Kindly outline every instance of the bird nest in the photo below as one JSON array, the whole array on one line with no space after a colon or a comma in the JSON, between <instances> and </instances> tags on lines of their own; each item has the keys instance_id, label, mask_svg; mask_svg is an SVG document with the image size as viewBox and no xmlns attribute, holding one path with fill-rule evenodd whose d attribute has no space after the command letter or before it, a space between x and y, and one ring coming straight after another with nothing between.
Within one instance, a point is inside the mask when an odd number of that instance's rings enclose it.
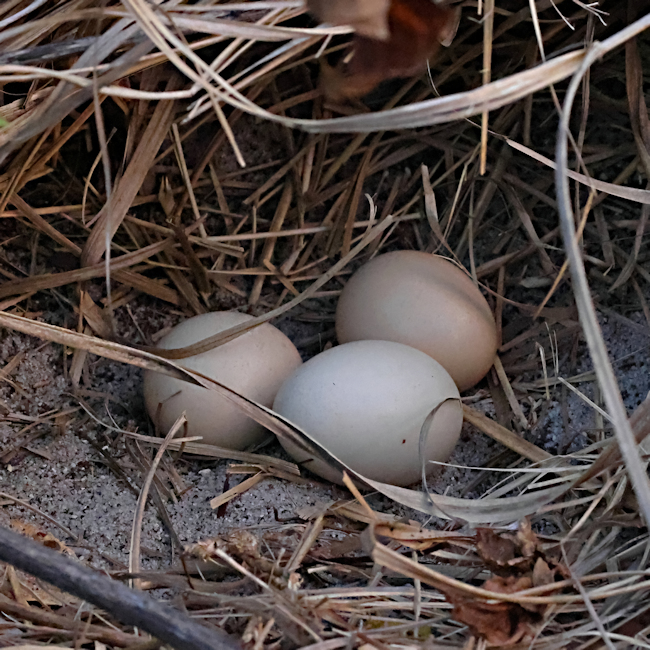
<instances>
[{"instance_id":1,"label":"bird nest","mask_svg":"<svg viewBox=\"0 0 650 650\"><path fill-rule=\"evenodd\" d=\"M214 499L215 513L265 479L305 485L298 467L271 454L231 452L189 440L148 436L115 421L92 439L114 473L127 471L137 495L128 568L108 567L112 585L130 580L138 598L148 589L186 610L157 628L158 604L146 597L129 608L113 606L105 576L89 573L88 583L68 572L76 534L56 521L56 507L37 525L20 524L20 533L54 549L43 558L19 558L23 546L1 528L0 640L5 645L56 643L57 647L296 648L649 648L648 524L650 493L643 442L650 430L646 383L629 390L630 363L621 362L623 336L642 343L623 352L642 365L650 332L648 251L644 247L650 207L650 135L644 91L649 48L642 35L650 21L647 2L472 0L449 4L462 11L456 34L435 53L425 69L404 78L373 79L360 99L353 86L369 69L347 71L352 29L344 24L318 23L299 0L232 2L26 2L13 0L0 6L0 274L0 327L64 348L61 377L71 395L59 409L29 414L0 407L12 435L0 455L6 468L31 422L64 422L72 409L106 425L101 393L94 391L93 356L171 374L198 384L207 380L181 369L182 362L152 351L156 329L176 318L221 309L246 309L255 319L201 343L211 348L264 321L282 322L307 357L331 342L334 302L351 271L380 251L412 248L442 254L462 264L489 300L498 327L499 355L485 382L463 395L465 446L480 437L491 445L480 467L460 467L450 493L438 482L427 491L376 485L380 499L348 482L349 491L254 532L241 525L212 539L195 539L182 551L183 566L144 570L140 558L141 529L148 497L167 526L166 503L180 498L174 465L187 456L227 459L231 476L251 476ZM296 427L222 386L208 382L208 389L228 394L249 416L327 460L329 453ZM20 351L0 371L6 395L30 397L35 389L10 378L26 357ZM410 69L406 40L391 44L398 71ZM111 453L118 441L138 460L125 469ZM36 508L26 498L3 492L3 507Z\"/></svg>"}]
</instances>

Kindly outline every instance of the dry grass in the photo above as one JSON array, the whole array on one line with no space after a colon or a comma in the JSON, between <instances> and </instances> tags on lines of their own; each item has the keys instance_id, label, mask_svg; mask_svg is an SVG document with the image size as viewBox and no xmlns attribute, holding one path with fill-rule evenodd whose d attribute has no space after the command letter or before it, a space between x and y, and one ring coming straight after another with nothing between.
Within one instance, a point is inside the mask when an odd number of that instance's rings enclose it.
<instances>
[{"instance_id":1,"label":"dry grass","mask_svg":"<svg viewBox=\"0 0 650 650\"><path fill-rule=\"evenodd\" d=\"M482 499L451 497L366 482L399 503L447 521L447 527L401 522L371 509L351 483L356 499L303 513L303 523L279 525L260 539L238 530L226 539L202 541L186 552L189 577L177 572L139 572L139 516L134 520L131 572L113 577L135 579L139 588L173 587L193 616L238 634L246 647L374 648L611 648L650 647L647 523L650 519L650 491L642 442L650 430L650 405L646 400L628 417L596 317L596 309L620 319L641 311L647 322L631 325L647 336L650 325L648 255L643 243L650 212L650 138L643 86L648 44L638 37L650 23L647 3L500 0L465 2L460 32L424 78L386 83L363 104L333 105L323 101L317 84L318 58L341 51L347 29L314 27L298 1L154 5L140 0L97 6L80 0L57 3L8 2L0 8L0 82L4 90L0 134L0 326L73 348L69 378L78 387L90 353L172 374L227 394L251 417L334 463L340 463L301 432L266 409L175 365L176 360L224 342L252 326L308 307L324 320L348 273L369 256L390 248L415 248L444 254L464 264L492 301L501 340L499 360L484 387L464 397L466 421L509 449L480 475L493 478ZM247 307L256 319L175 354L157 356L150 341L137 348L119 339L114 315L142 298L189 315L220 308ZM0 610L28 643L32 622L51 631L39 636L76 648L92 640L116 647L147 647L146 639L95 620L79 632L73 599L57 594L62 612L44 615L8 568L14 599L0 595ZM232 471L253 476L213 503L215 508L268 475L301 481L295 465L257 454L234 453L171 437L134 448L144 476L140 515L150 486L163 518L165 489L155 469L172 449L238 460ZM583 393L588 382L598 386L591 401L599 425L573 454L569 434L550 452L534 429L553 393L564 404L568 390ZM58 327L30 318L30 311L52 292L67 303L77 328ZM593 372L578 374L573 353L582 334L593 360ZM476 401L496 414L493 419L476 409ZM140 446L147 438L126 432Z\"/></svg>"}]
</instances>

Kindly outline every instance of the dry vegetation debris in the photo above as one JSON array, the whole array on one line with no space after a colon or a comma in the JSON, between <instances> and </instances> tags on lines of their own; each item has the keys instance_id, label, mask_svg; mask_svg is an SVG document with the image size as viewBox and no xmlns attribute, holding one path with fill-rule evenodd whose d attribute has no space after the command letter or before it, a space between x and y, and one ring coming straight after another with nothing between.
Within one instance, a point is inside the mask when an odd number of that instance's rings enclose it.
<instances>
[{"instance_id":1,"label":"dry vegetation debris","mask_svg":"<svg viewBox=\"0 0 650 650\"><path fill-rule=\"evenodd\" d=\"M3 333L0 458L4 468L48 449L35 444L45 431L64 433L77 421L109 424L86 441L136 497L129 566L103 554L112 578L168 598L209 629L225 629L245 648L520 648L650 648L647 522L650 516L645 439L650 429L650 408L641 386L622 397L600 328L606 318L634 333L645 353L650 325L648 252L645 245L650 211L650 133L646 103L650 6L644 1L465 0L457 35L420 77L386 80L361 100L323 92L319 78L346 55L350 28L316 24L299 0L232 2L11 2L0 5L0 323ZM128 419L109 421L111 376L104 359L203 381L172 362L241 333L241 326L165 358L155 353L155 333L178 318L217 309L245 308L257 318L245 327L275 318L309 357L333 338L333 304L348 274L369 256L398 247L438 252L460 261L492 301L501 343L498 360L483 386L464 396L466 436L483 434L500 445L453 495L376 486L388 499L375 502L359 493L312 506L257 531L235 529L216 539L197 540L168 568L142 566L139 542L148 494L177 548L181 543L168 508L188 489L177 466L188 456L230 459L229 476L250 476L214 500L216 511L269 477L304 484L297 466L270 455L229 452L190 441L144 435ZM146 619L132 628L86 603L104 604L85 592L69 595L16 570L7 545L1 545L0 645L155 648ZM2 493L2 502L36 510L44 528L15 523L23 534L65 555L83 547L71 529L16 495ZM37 346L66 353L57 359L57 404L47 403L26 365ZM242 409L277 433L299 440L327 459L327 452L268 411L232 394ZM381 508L389 499L420 512L404 518ZM616 359L619 381L630 368ZM15 331L39 340L32 348ZM573 418L574 403L587 405Z\"/></svg>"}]
</instances>

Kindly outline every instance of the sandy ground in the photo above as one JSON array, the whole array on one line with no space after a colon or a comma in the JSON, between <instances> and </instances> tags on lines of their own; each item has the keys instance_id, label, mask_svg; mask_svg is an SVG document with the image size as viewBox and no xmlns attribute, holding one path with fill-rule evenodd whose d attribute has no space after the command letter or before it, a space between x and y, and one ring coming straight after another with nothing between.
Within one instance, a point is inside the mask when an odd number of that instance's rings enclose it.
<instances>
[{"instance_id":1,"label":"sandy ground","mask_svg":"<svg viewBox=\"0 0 650 650\"><path fill-rule=\"evenodd\" d=\"M137 487L142 479L115 433L97 424L79 409L63 364L68 362L61 347L0 329L0 491L0 521L6 525L10 519L33 523L73 546L78 555L103 566L110 557L114 568L126 563L136 497L123 478L118 477L89 439L115 459ZM341 489L321 484L299 485L269 478L231 502L222 517L210 508L209 501L223 491L228 461L181 459L174 464L185 490L179 498L166 504L173 526L183 544L220 535L232 529L277 526L279 521L294 517L301 508L346 495ZM141 372L135 368L92 357L89 364L89 383L84 386L86 398L102 421L146 433L150 431L141 396ZM650 335L641 315L632 315L631 324L609 317L602 317L603 328L627 406L631 411L650 390ZM561 390L556 387L544 409L533 405L543 416L527 437L552 452L580 449L598 425L594 410L578 396L568 391L563 405ZM450 462L464 468L445 468L431 481L433 490L463 496L478 472L465 468L486 466L504 448L466 425ZM148 506L144 517L142 547L144 569L165 566L170 560L170 536L154 507ZM174 314L152 319L150 310L134 312L134 321L155 329L179 319ZM78 538L70 539L60 528L24 507L14 505L7 495L23 500L70 529ZM372 500L375 507L407 517L422 518L378 496ZM474 394L473 406L493 415L492 403L484 390ZM591 368L581 343L576 375ZM598 399L591 382L576 386L589 398ZM264 449L267 454L283 454L277 442ZM285 323L283 329L297 337L297 328ZM242 479L230 476L230 487ZM479 495L477 485L468 494Z\"/></svg>"}]
</instances>

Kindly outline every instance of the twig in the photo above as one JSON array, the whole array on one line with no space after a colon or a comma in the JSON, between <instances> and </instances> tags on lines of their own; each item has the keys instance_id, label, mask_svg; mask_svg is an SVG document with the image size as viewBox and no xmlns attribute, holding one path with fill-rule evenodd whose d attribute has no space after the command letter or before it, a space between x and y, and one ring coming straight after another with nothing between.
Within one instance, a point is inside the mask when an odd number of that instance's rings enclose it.
<instances>
[{"instance_id":1,"label":"twig","mask_svg":"<svg viewBox=\"0 0 650 650\"><path fill-rule=\"evenodd\" d=\"M126 625L136 626L178 650L236 650L241 647L236 640L217 628L208 629L193 621L186 615L106 577L79 563L5 528L0 526L0 560L53 585L106 611Z\"/></svg>"}]
</instances>

